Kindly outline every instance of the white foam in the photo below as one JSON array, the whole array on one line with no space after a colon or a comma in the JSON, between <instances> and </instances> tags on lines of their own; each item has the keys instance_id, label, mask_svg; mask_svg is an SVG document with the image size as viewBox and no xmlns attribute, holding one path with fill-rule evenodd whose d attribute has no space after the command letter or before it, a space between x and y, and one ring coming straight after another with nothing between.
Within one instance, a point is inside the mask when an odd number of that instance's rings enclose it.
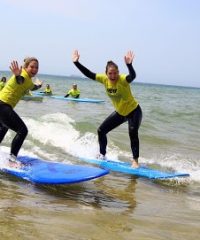
<instances>
[{"instance_id":1,"label":"white foam","mask_svg":"<svg viewBox=\"0 0 200 240\"><path fill-rule=\"evenodd\" d=\"M25 118L24 120L28 126L29 132L28 138L27 138L20 151L20 155L28 155L34 157L42 156L43 160L44 158L57 160L57 153L58 149L53 154L48 152L48 149L55 147L61 149L65 153L75 157L82 157L95 158L99 150L99 146L97 136L96 134L89 132L82 134L76 129L76 124L74 120L70 118L67 114L63 113L55 113L53 114L47 114L36 120L32 118ZM162 170L162 167L171 169L178 172L190 173L190 180L200 182L200 162L193 159L184 159L184 157L179 154L158 156L146 159L141 156L139 160L141 163L161 165L160 166ZM131 159L131 152L123 151L116 146L110 140L108 141L107 156L108 159L118 160L119 155L128 160L127 161ZM3 164L3 158L4 162L9 152L9 148L2 148L3 152L5 149L5 153L0 152L0 156L1 160L0 164ZM6 141L10 142L12 140L9 132Z\"/></svg>"},{"instance_id":2,"label":"white foam","mask_svg":"<svg viewBox=\"0 0 200 240\"><path fill-rule=\"evenodd\" d=\"M95 157L98 152L98 143L97 136L92 133L86 133L81 137L79 130L78 132L72 124L75 124L74 120L70 118L65 114L61 113L56 114L49 114L41 117L40 121L32 119L26 119L26 123L28 127L29 131L29 135L35 140L45 145L49 145L60 148L67 153L73 156L79 157L83 156L90 157ZM117 151L113 149L108 149L109 157L113 158L117 158ZM27 143L29 146L33 144L30 139ZM31 151L36 152L35 146L34 145ZM40 149L38 147L37 152L40 152Z\"/></svg>"},{"instance_id":3,"label":"white foam","mask_svg":"<svg viewBox=\"0 0 200 240\"><path fill-rule=\"evenodd\" d=\"M51 145L60 148L68 154L77 157L82 157L95 158L99 150L98 140L96 134L88 132L81 136L80 132L75 129L75 121L63 113L58 113L56 114L49 114L44 116L38 121L31 119L27 120L27 125L29 125L29 131L34 139L36 139L42 143ZM189 173L191 181L200 181L199 164L189 159L183 159L182 155L175 154L168 156L168 155L156 157L151 159L147 159L140 157L140 163L155 164L160 165L162 169L162 167L171 169L178 172ZM122 151L117 147L109 140L107 151L107 158L117 160L119 156L123 156L129 160L132 157L130 152L126 152Z\"/></svg>"},{"instance_id":4,"label":"white foam","mask_svg":"<svg viewBox=\"0 0 200 240\"><path fill-rule=\"evenodd\" d=\"M145 163L148 164L156 164L161 166L162 169L162 167L171 169L177 172L186 173L190 174L190 178L189 176L190 181L193 181L200 182L200 169L199 162L194 160L195 159L185 159L179 154L174 154L174 155L167 156L169 155L163 156L158 157L160 158L153 158L149 159L141 158L140 160Z\"/></svg>"},{"instance_id":5,"label":"white foam","mask_svg":"<svg viewBox=\"0 0 200 240\"><path fill-rule=\"evenodd\" d=\"M79 136L79 132L75 130L71 124L72 120L65 115L63 114L50 114L52 115L48 115L48 121L46 121L47 116L42 117L40 120L26 119L26 123L29 129L29 134L35 139L43 144L46 144L63 148L68 144L70 144Z\"/></svg>"},{"instance_id":6,"label":"white foam","mask_svg":"<svg viewBox=\"0 0 200 240\"><path fill-rule=\"evenodd\" d=\"M8 148L4 147L1 146L0 151L0 167L1 169L7 167L8 165L9 150Z\"/></svg>"},{"instance_id":7,"label":"white foam","mask_svg":"<svg viewBox=\"0 0 200 240\"><path fill-rule=\"evenodd\" d=\"M0 169L4 169L11 170L17 172L23 172L23 170L19 168L15 168L11 167L8 165L9 153L9 148L5 147L2 147L1 145L0 152Z\"/></svg>"}]
</instances>

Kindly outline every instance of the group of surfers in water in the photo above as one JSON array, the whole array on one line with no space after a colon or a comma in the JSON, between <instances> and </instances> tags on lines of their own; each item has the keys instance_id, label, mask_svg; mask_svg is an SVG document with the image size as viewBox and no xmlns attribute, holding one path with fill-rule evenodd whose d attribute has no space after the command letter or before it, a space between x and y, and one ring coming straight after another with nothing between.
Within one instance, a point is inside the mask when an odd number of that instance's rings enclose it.
<instances>
[{"instance_id":1,"label":"group of surfers in water","mask_svg":"<svg viewBox=\"0 0 200 240\"><path fill-rule=\"evenodd\" d=\"M77 84L74 83L72 86L72 88L68 91L64 97L66 98L70 96L70 97L75 98L79 98L80 94L80 90L77 88ZM41 93L47 96L49 96L53 94L53 92L50 86L50 84L46 84L46 89L45 87L44 91L40 91L39 93ZM32 95L32 93L29 89L26 93L26 95Z\"/></svg>"},{"instance_id":2,"label":"group of surfers in water","mask_svg":"<svg viewBox=\"0 0 200 240\"><path fill-rule=\"evenodd\" d=\"M72 60L75 66L88 78L96 81L104 85L106 92L114 107L114 111L104 120L97 130L99 146L99 153L97 153L97 158L104 160L106 160L107 137L108 133L123 123L128 122L128 131L130 140L130 144L132 153L131 166L135 168L139 167L138 158L139 160L139 139L138 132L142 118L142 111L140 106L131 91L130 83L136 78L136 74L132 64L135 56L132 51L128 51L124 56L124 60L129 74L120 74L117 64L112 61L108 61L105 69L105 73L95 73L91 71L79 62L80 56L78 50L74 50L72 56ZM34 78L38 72L39 68L39 62L37 58L33 57L29 57L24 60L23 66L19 66L17 61L11 61L10 69L13 74L6 84L0 92L0 143L2 142L9 128L16 133L11 143L10 154L8 158L8 166L16 168L20 168L21 164L17 157L21 147L28 133L28 130L26 125L19 115L15 112L14 108L27 91L33 91L42 88L42 80L37 79L33 82L32 78ZM71 96L77 98L80 96L80 91L74 83L72 87L67 93L65 97ZM49 84L47 84L44 93L53 94Z\"/></svg>"}]
</instances>

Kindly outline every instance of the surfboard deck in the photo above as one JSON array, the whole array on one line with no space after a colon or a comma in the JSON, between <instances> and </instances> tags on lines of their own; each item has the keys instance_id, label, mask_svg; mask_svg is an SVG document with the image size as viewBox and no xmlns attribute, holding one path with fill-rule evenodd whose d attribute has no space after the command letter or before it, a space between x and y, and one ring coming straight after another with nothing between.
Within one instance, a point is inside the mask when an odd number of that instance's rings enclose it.
<instances>
[{"instance_id":1,"label":"surfboard deck","mask_svg":"<svg viewBox=\"0 0 200 240\"><path fill-rule=\"evenodd\" d=\"M150 168L145 166L141 166L138 168L132 168L130 163L121 161L107 160L92 159L86 158L81 158L79 159L88 163L96 164L103 168L108 170L122 173L129 174L140 177L152 179L166 179L180 177L189 177L189 174L187 173L171 172L160 171L160 170Z\"/></svg>"},{"instance_id":2,"label":"surfboard deck","mask_svg":"<svg viewBox=\"0 0 200 240\"><path fill-rule=\"evenodd\" d=\"M8 167L4 167L1 171L2 171L15 176L34 183L43 184L69 184L82 182L97 178L105 175L110 172L107 170L96 167L92 167L80 165L73 165L57 162L52 162L44 160L38 158L34 158L26 156L19 156L18 159L24 166L20 169L17 169Z\"/></svg>"},{"instance_id":3,"label":"surfboard deck","mask_svg":"<svg viewBox=\"0 0 200 240\"><path fill-rule=\"evenodd\" d=\"M98 99L84 98L75 98L69 97L65 98L64 96L52 96L50 97L55 99L69 101L80 102L95 103L101 103L105 101L103 100Z\"/></svg>"}]
</instances>

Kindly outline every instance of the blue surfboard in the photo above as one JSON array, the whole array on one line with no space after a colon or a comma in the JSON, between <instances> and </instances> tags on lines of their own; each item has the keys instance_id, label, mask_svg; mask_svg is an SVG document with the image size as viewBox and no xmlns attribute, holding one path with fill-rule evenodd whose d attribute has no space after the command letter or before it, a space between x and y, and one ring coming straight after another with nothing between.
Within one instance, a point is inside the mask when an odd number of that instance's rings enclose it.
<instances>
[{"instance_id":1,"label":"blue surfboard","mask_svg":"<svg viewBox=\"0 0 200 240\"><path fill-rule=\"evenodd\" d=\"M31 93L35 96L52 96L54 94L50 94L43 92L33 92Z\"/></svg>"},{"instance_id":2,"label":"blue surfboard","mask_svg":"<svg viewBox=\"0 0 200 240\"><path fill-rule=\"evenodd\" d=\"M55 99L67 101L80 102L95 103L101 103L105 101L103 100L98 99L84 98L76 98L68 97L66 98L62 96L52 96L50 97Z\"/></svg>"},{"instance_id":3,"label":"blue surfboard","mask_svg":"<svg viewBox=\"0 0 200 240\"><path fill-rule=\"evenodd\" d=\"M140 177L142 177L152 179L166 179L178 177L187 177L190 175L186 173L172 172L166 172L155 169L149 168L150 167L141 166L138 168L132 168L130 163L126 162L109 160L90 159L86 158L81 158L79 159L88 163L96 164L105 169L117 172L134 175Z\"/></svg>"},{"instance_id":4,"label":"blue surfboard","mask_svg":"<svg viewBox=\"0 0 200 240\"><path fill-rule=\"evenodd\" d=\"M2 171L15 176L34 183L43 184L69 184L82 182L97 178L105 175L109 173L109 171L101 168L93 167L78 165L73 165L57 162L52 162L26 156L21 156L17 158L23 165L22 169L17 169L8 167L4 167L1 171Z\"/></svg>"}]
</instances>

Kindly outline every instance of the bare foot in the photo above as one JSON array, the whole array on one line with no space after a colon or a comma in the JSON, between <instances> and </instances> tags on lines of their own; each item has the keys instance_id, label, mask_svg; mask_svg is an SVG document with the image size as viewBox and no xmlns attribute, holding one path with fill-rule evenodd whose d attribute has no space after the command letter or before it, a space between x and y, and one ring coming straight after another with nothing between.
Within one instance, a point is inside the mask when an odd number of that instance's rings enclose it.
<instances>
[{"instance_id":1,"label":"bare foot","mask_svg":"<svg viewBox=\"0 0 200 240\"><path fill-rule=\"evenodd\" d=\"M9 159L8 164L8 166L12 168L20 169L23 165L24 164L19 163L21 162L15 161L10 161Z\"/></svg>"},{"instance_id":2,"label":"bare foot","mask_svg":"<svg viewBox=\"0 0 200 240\"><path fill-rule=\"evenodd\" d=\"M135 160L133 160L132 163L131 167L134 168L139 168L139 165L137 161Z\"/></svg>"},{"instance_id":3,"label":"bare foot","mask_svg":"<svg viewBox=\"0 0 200 240\"><path fill-rule=\"evenodd\" d=\"M97 154L96 158L100 160L106 160L106 156L105 155L98 153L100 154Z\"/></svg>"}]
</instances>

